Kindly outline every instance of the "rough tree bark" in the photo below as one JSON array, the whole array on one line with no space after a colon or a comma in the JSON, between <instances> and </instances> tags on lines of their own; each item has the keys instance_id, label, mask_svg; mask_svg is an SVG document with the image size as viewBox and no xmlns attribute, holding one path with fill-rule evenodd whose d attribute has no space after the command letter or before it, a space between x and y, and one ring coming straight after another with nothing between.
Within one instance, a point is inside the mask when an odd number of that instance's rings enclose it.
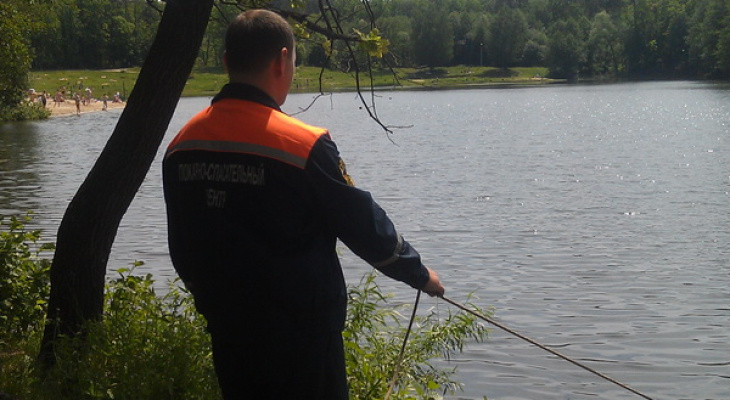
<instances>
[{"instance_id":1,"label":"rough tree bark","mask_svg":"<svg viewBox=\"0 0 730 400\"><path fill-rule=\"evenodd\" d=\"M61 222L57 236L57 245L51 268L51 288L46 325L39 359L46 367L54 364L54 345L59 335L75 335L81 333L84 323L102 317L105 274L109 255L121 220L148 172L170 122L183 89L196 59L213 5L214 0L167 0L157 33L126 106L108 142L94 166L70 203Z\"/></svg>"}]
</instances>

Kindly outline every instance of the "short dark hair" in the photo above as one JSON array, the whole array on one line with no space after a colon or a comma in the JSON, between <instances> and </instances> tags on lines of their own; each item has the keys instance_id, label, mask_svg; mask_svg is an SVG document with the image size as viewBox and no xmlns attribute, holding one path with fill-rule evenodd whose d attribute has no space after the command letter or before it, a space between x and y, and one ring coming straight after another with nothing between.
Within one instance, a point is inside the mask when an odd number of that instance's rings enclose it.
<instances>
[{"instance_id":1,"label":"short dark hair","mask_svg":"<svg viewBox=\"0 0 730 400\"><path fill-rule=\"evenodd\" d=\"M294 44L294 38L292 28L284 18L273 12L266 10L250 10L240 14L229 24L225 38L225 45L227 64L230 72L256 73L262 70L279 55L282 48L287 48L291 54Z\"/></svg>"}]
</instances>

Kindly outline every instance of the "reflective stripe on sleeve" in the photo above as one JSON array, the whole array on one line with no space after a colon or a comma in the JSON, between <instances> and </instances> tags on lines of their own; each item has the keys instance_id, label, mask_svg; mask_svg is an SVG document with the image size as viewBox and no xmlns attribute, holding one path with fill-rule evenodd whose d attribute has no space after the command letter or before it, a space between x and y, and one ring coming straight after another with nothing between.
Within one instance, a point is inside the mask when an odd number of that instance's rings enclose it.
<instances>
[{"instance_id":1,"label":"reflective stripe on sleeve","mask_svg":"<svg viewBox=\"0 0 730 400\"><path fill-rule=\"evenodd\" d=\"M398 235L398 241L393 253L390 257L382 261L369 263L376 268L381 268L391 264L396 261L400 258L400 254L402 250L403 244L403 239L401 235Z\"/></svg>"}]
</instances>

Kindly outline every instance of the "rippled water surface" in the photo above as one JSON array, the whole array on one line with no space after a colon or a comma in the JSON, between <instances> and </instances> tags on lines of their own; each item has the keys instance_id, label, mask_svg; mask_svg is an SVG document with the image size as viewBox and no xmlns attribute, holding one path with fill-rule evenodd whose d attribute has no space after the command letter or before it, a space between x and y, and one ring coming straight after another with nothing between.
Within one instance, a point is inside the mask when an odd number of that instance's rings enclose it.
<instances>
[{"instance_id":1,"label":"rippled water surface","mask_svg":"<svg viewBox=\"0 0 730 400\"><path fill-rule=\"evenodd\" d=\"M427 263L439 271L450 298L463 302L470 292L478 297L471 301L495 309L496 320L656 399L730 399L730 85L684 82L655 82L590 86L561 86L426 92L386 92L379 94L376 111L385 123L400 126L390 138L368 117L354 94L320 98L300 119L329 128L358 185L373 192L407 239L417 247ZM37 221L52 238L66 206L106 142L119 115L118 110L31 123L0 125L0 214L37 210ZM630 399L639 397L503 332L495 330L485 343L472 343L446 365L458 367L456 379L464 383L464 391L450 399ZM160 173L160 150L150 173L122 223L110 262L110 269L126 266L134 259L147 262L141 271L154 273L162 282L175 276L168 259ZM210 101L204 98L182 99L165 141L165 146L184 122ZM349 284L355 284L368 267L345 250L343 260ZM412 301L416 293L384 278L378 281L400 301ZM291 95L284 109L290 113L308 105L312 95ZM420 307L450 308L445 303L426 298Z\"/></svg>"}]
</instances>

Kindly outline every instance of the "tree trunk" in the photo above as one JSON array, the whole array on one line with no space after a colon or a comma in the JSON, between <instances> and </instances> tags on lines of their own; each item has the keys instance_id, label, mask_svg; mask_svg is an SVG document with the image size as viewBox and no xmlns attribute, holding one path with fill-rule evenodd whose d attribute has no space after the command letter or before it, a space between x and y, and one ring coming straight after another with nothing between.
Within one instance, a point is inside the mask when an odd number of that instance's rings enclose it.
<instances>
[{"instance_id":1,"label":"tree trunk","mask_svg":"<svg viewBox=\"0 0 730 400\"><path fill-rule=\"evenodd\" d=\"M39 359L46 367L54 364L54 344L59 335L76 335L82 332L85 322L101 318L103 311L104 286L107 263L119 224L149 170L175 110L178 101L197 56L213 5L213 0L167 0L155 40L144 63L133 91L111 137L94 166L67 208L58 230L57 245L51 268L51 288L46 325Z\"/></svg>"}]
</instances>

